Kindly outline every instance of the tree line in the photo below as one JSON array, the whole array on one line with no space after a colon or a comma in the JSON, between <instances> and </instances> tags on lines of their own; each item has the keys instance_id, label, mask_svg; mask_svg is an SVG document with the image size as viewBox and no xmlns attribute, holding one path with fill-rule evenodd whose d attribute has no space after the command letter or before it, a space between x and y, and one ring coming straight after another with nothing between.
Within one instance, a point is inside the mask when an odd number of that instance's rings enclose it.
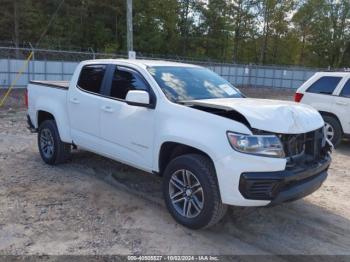
<instances>
[{"instance_id":1,"label":"tree line","mask_svg":"<svg viewBox=\"0 0 350 262\"><path fill-rule=\"evenodd\" d=\"M134 50L145 54L175 55L205 59L214 59L227 62L241 63L294 65L337 68L350 66L350 0L133 0ZM126 52L126 0L65 0L56 15L55 11L63 0L0 0L2 8L0 10L0 44L10 42L17 46L39 43L37 47L55 49L93 49L100 52Z\"/></svg>"}]
</instances>

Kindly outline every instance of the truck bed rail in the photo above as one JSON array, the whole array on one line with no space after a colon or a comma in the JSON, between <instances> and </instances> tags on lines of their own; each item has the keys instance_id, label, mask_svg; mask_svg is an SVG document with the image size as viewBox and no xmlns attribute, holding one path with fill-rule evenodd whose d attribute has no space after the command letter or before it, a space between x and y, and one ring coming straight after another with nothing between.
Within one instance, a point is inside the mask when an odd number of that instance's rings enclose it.
<instances>
[{"instance_id":1,"label":"truck bed rail","mask_svg":"<svg viewBox=\"0 0 350 262\"><path fill-rule=\"evenodd\" d=\"M69 81L37 81L32 80L34 81L30 81L30 84L41 85L50 87L63 89L68 90L69 86Z\"/></svg>"}]
</instances>

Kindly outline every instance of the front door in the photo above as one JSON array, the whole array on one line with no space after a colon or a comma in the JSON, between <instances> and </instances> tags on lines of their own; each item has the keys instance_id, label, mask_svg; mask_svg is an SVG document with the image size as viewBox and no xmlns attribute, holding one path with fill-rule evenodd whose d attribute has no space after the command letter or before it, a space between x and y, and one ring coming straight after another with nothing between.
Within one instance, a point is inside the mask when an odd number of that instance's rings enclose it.
<instances>
[{"instance_id":1,"label":"front door","mask_svg":"<svg viewBox=\"0 0 350 262\"><path fill-rule=\"evenodd\" d=\"M138 167L145 170L152 171L154 133L155 131L155 110L141 106L129 105L124 101L129 90L144 90L152 93L150 87L144 78L137 71L126 67L116 66L113 70L113 75L110 80L109 88L107 96L102 99L100 110L101 110L101 137L107 144L108 154L121 161Z\"/></svg>"}]
</instances>

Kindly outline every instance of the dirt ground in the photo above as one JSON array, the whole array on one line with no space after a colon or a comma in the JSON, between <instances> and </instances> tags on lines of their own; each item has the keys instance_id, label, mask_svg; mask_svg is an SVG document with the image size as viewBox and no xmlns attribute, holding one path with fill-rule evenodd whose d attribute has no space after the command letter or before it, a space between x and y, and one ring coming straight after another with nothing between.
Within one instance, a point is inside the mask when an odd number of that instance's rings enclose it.
<instances>
[{"instance_id":1,"label":"dirt ground","mask_svg":"<svg viewBox=\"0 0 350 262\"><path fill-rule=\"evenodd\" d=\"M329 172L329 177L320 190L302 200L271 208L247 208L231 207L222 222L209 230L191 231L175 223L164 206L161 195L161 179L91 153L79 150L74 152L72 160L66 164L54 167L46 165L41 161L36 144L36 134L32 134L26 129L25 111L18 106L8 107L0 112L0 254L152 254L190 254L194 255L213 254L350 254L350 141L345 141L333 154L334 159ZM252 96L272 96L267 91L252 95L252 90L244 90ZM283 95L277 93L276 97L287 99L291 97L291 92Z\"/></svg>"}]
</instances>

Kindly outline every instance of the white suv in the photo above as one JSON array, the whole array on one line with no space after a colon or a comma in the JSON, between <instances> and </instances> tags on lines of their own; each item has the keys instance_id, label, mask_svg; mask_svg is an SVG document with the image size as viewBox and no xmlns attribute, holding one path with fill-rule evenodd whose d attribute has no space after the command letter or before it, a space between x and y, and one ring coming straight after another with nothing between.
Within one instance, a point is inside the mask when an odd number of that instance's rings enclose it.
<instances>
[{"instance_id":1,"label":"white suv","mask_svg":"<svg viewBox=\"0 0 350 262\"><path fill-rule=\"evenodd\" d=\"M325 122L327 135L328 138L335 146L339 144L341 140L344 136L349 136L350 132L350 118L349 114L350 110L350 72L319 72L313 76L298 89L295 95L295 101L310 105L319 111L323 117Z\"/></svg>"}]
</instances>

